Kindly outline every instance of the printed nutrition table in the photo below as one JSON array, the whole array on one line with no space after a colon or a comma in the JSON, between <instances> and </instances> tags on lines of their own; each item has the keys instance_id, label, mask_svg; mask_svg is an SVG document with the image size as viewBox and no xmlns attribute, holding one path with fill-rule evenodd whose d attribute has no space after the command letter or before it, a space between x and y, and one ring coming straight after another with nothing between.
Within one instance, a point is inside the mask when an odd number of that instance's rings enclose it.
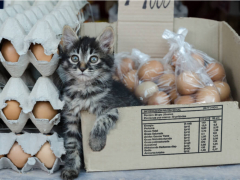
<instances>
[{"instance_id":1,"label":"printed nutrition table","mask_svg":"<svg viewBox=\"0 0 240 180\"><path fill-rule=\"evenodd\" d=\"M181 154L198 153L221 152L222 146L222 133L223 111L223 105L214 105L212 106L181 107L175 108L144 109L141 110L142 126L142 155L145 156L162 155Z\"/></svg>"}]
</instances>

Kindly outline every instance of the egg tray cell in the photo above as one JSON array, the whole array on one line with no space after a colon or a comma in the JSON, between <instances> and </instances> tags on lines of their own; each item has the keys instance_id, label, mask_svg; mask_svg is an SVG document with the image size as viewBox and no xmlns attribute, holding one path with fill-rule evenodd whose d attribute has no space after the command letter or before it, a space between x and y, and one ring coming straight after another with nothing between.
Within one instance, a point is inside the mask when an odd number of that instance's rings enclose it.
<instances>
[{"instance_id":1,"label":"egg tray cell","mask_svg":"<svg viewBox=\"0 0 240 180\"><path fill-rule=\"evenodd\" d=\"M6 61L2 54L2 52L0 52L0 58L2 63L5 68L9 73L12 77L21 77L27 68L29 64L30 63L34 64L33 65L39 72L42 76L49 76L53 74L56 70L58 66L59 61L59 57L57 53L55 53L50 61L38 61L34 55L31 51L32 50L28 50L26 54L20 56L18 60L18 62L10 62Z\"/></svg>"},{"instance_id":2,"label":"egg tray cell","mask_svg":"<svg viewBox=\"0 0 240 180\"><path fill-rule=\"evenodd\" d=\"M61 158L65 153L63 139L58 137L57 133L52 134L54 135L48 136L44 135L39 133L39 134L34 133L34 134L25 132L25 133L21 135L17 135L13 133L0 133L0 156L4 154L4 157L0 158L0 169L12 169L20 173L23 173L29 171L33 169L41 169L49 173L53 173L59 169L59 166L64 164ZM31 155L33 157L28 158L26 164L21 169L17 168L11 160L6 156L10 151L12 147L15 142L17 142L21 147L24 152ZM44 164L44 162L42 162L36 157L34 157L39 151L41 148L46 142L49 142L51 146L51 149L53 153L56 157L56 159L52 168L47 168Z\"/></svg>"},{"instance_id":3,"label":"egg tray cell","mask_svg":"<svg viewBox=\"0 0 240 180\"><path fill-rule=\"evenodd\" d=\"M15 78L11 77L7 83L0 94L0 117L6 125L12 132L16 133L20 133L23 129L29 118L30 118L33 123L36 127L41 133L49 133L55 124L56 126L60 121L60 110L62 110L64 103L59 98L59 94L58 90L53 83L48 77L40 77L35 84L31 92L30 92L28 88L21 78ZM35 104L40 101L48 101L51 105L54 110L58 110L58 113L51 119L40 119L36 118L32 112ZM22 108L18 120L8 120L3 112L3 110L7 105L6 101L10 100L15 100L20 104L19 107Z\"/></svg>"}]
</instances>

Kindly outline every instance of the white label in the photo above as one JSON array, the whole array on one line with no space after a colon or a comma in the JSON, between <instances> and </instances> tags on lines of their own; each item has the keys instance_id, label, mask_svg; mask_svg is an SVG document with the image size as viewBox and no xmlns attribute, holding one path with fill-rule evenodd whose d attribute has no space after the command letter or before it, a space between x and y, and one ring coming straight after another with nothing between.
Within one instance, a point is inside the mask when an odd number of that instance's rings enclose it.
<instances>
[{"instance_id":1,"label":"white label","mask_svg":"<svg viewBox=\"0 0 240 180\"><path fill-rule=\"evenodd\" d=\"M207 106L171 108L147 109L142 109L141 113L142 121L142 156L164 155L197 153L221 152L222 148L222 132L223 110L223 105L218 105L216 106Z\"/></svg>"}]
</instances>

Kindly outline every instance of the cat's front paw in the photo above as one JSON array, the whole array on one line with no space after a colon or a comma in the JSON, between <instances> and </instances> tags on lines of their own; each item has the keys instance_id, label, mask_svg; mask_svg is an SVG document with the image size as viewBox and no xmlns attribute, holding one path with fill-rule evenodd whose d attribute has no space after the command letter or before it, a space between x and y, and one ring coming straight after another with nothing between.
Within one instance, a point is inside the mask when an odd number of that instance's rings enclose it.
<instances>
[{"instance_id":1,"label":"cat's front paw","mask_svg":"<svg viewBox=\"0 0 240 180\"><path fill-rule=\"evenodd\" d=\"M100 133L95 129L94 128L90 134L89 144L90 148L94 151L100 151L105 147L106 143L106 136L107 138L106 132L100 132Z\"/></svg>"},{"instance_id":2,"label":"cat's front paw","mask_svg":"<svg viewBox=\"0 0 240 180\"><path fill-rule=\"evenodd\" d=\"M65 169L62 169L61 174L61 178L64 180L72 180L78 177L79 173L79 171L77 170L67 168L63 168Z\"/></svg>"}]
</instances>

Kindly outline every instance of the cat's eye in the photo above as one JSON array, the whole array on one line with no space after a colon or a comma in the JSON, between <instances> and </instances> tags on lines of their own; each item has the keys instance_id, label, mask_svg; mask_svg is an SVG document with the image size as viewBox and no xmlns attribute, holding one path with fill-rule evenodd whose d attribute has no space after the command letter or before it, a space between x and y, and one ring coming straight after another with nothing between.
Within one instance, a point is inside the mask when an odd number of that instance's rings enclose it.
<instances>
[{"instance_id":1,"label":"cat's eye","mask_svg":"<svg viewBox=\"0 0 240 180\"><path fill-rule=\"evenodd\" d=\"M78 56L74 55L71 57L72 62L77 63L79 60Z\"/></svg>"},{"instance_id":2,"label":"cat's eye","mask_svg":"<svg viewBox=\"0 0 240 180\"><path fill-rule=\"evenodd\" d=\"M97 63L98 61L98 57L97 56L94 56L90 57L90 61L89 59L90 63Z\"/></svg>"}]
</instances>

